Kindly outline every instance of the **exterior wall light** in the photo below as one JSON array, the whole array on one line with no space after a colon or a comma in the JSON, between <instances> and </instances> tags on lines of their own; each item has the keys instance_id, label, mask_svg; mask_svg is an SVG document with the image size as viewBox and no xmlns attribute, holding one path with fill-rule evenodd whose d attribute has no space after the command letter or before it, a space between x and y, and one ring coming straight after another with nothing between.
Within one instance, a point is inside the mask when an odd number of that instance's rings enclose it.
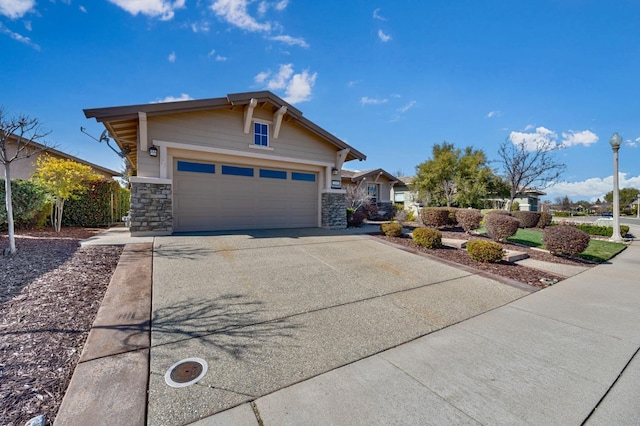
<instances>
[{"instance_id":1,"label":"exterior wall light","mask_svg":"<svg viewBox=\"0 0 640 426\"><path fill-rule=\"evenodd\" d=\"M151 157L157 157L158 153L158 151L157 147L153 146L151 146L148 148L148 152Z\"/></svg>"}]
</instances>

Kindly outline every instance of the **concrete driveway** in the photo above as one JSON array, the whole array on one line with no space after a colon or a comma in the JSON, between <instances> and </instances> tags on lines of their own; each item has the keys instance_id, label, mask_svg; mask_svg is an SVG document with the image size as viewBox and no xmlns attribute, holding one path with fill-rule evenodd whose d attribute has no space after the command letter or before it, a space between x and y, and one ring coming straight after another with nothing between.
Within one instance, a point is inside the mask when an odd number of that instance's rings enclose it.
<instances>
[{"instance_id":1,"label":"concrete driveway","mask_svg":"<svg viewBox=\"0 0 640 426\"><path fill-rule=\"evenodd\" d=\"M510 302L530 293L530 289L517 288L402 250L369 236L317 229L187 235L155 238L153 264L152 329L151 339L148 425L178 425L187 424L377 353ZM167 369L182 358L200 357L208 363L209 371L197 384L182 388L170 388L163 379Z\"/></svg>"}]
</instances>

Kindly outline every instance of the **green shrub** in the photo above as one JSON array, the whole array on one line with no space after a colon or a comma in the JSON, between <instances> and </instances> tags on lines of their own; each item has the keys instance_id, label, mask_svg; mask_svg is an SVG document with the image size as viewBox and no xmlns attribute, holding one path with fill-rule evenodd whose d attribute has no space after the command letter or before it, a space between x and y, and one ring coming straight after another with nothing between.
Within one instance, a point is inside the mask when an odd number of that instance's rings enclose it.
<instances>
[{"instance_id":1,"label":"green shrub","mask_svg":"<svg viewBox=\"0 0 640 426\"><path fill-rule=\"evenodd\" d=\"M121 188L117 182L112 180L97 180L86 182L86 189L76 193L69 199L65 202L62 222L63 226L77 226L88 227L109 226L110 224L121 220L121 215L116 212L112 203L112 195L114 200L122 192L128 194L128 190Z\"/></svg>"},{"instance_id":2,"label":"green shrub","mask_svg":"<svg viewBox=\"0 0 640 426\"><path fill-rule=\"evenodd\" d=\"M494 241L502 241L516 234L520 224L519 220L514 217L501 214L488 214L485 218L485 226L488 234Z\"/></svg>"},{"instance_id":3,"label":"green shrub","mask_svg":"<svg viewBox=\"0 0 640 426\"><path fill-rule=\"evenodd\" d=\"M592 224L584 223L575 223L570 225L590 235L608 237L612 237L613 233L613 227L609 226L601 226ZM628 233L630 229L628 225L620 225L620 234L624 237Z\"/></svg>"},{"instance_id":4,"label":"green shrub","mask_svg":"<svg viewBox=\"0 0 640 426\"><path fill-rule=\"evenodd\" d=\"M416 220L416 216L413 210L411 209L412 210L407 210L406 222L407 221L412 222Z\"/></svg>"},{"instance_id":5,"label":"green shrub","mask_svg":"<svg viewBox=\"0 0 640 426\"><path fill-rule=\"evenodd\" d=\"M387 236L396 237L401 236L403 232L403 229L401 224L396 222L391 222L393 223L382 223L380 226L380 231Z\"/></svg>"},{"instance_id":6,"label":"green shrub","mask_svg":"<svg viewBox=\"0 0 640 426\"><path fill-rule=\"evenodd\" d=\"M504 250L501 245L495 242L483 240L471 240L467 242L466 249L472 259L481 262L499 263L504 258Z\"/></svg>"},{"instance_id":7,"label":"green shrub","mask_svg":"<svg viewBox=\"0 0 640 426\"><path fill-rule=\"evenodd\" d=\"M17 229L24 228L30 228L44 225L49 212L46 206L46 196L43 188L37 184L26 180L19 179L15 179L11 181L12 206L14 225ZM6 229L7 223L7 215L5 199L5 181L0 178L0 226Z\"/></svg>"},{"instance_id":8,"label":"green shrub","mask_svg":"<svg viewBox=\"0 0 640 426\"><path fill-rule=\"evenodd\" d=\"M470 231L479 227L483 217L479 210L471 209L458 209L456 212L456 216L457 222L467 233Z\"/></svg>"},{"instance_id":9,"label":"green shrub","mask_svg":"<svg viewBox=\"0 0 640 426\"><path fill-rule=\"evenodd\" d=\"M430 227L442 227L446 226L449 221L449 210L445 208L437 208L430 207L421 209L421 218L424 225Z\"/></svg>"},{"instance_id":10,"label":"green shrub","mask_svg":"<svg viewBox=\"0 0 640 426\"><path fill-rule=\"evenodd\" d=\"M546 212L540 212L540 217L536 226L538 228L543 229L550 225L552 223L552 219L553 219L552 215Z\"/></svg>"},{"instance_id":11,"label":"green shrub","mask_svg":"<svg viewBox=\"0 0 640 426\"><path fill-rule=\"evenodd\" d=\"M559 225L557 226L549 227L544 230L543 237L543 244L550 253L556 255L568 255L573 256L584 251L589 244L590 238L588 234L573 226L567 225Z\"/></svg>"},{"instance_id":12,"label":"green shrub","mask_svg":"<svg viewBox=\"0 0 640 426\"><path fill-rule=\"evenodd\" d=\"M416 244L429 249L433 249L438 248L442 246L442 234L439 230L431 228L416 228L413 232L413 240Z\"/></svg>"},{"instance_id":13,"label":"green shrub","mask_svg":"<svg viewBox=\"0 0 640 426\"><path fill-rule=\"evenodd\" d=\"M571 217L571 213L570 212L556 211L553 215L557 217Z\"/></svg>"},{"instance_id":14,"label":"green shrub","mask_svg":"<svg viewBox=\"0 0 640 426\"><path fill-rule=\"evenodd\" d=\"M515 211L510 214L520 221L520 228L532 228L536 227L540 219L540 213L536 212L528 211Z\"/></svg>"},{"instance_id":15,"label":"green shrub","mask_svg":"<svg viewBox=\"0 0 640 426\"><path fill-rule=\"evenodd\" d=\"M520 209L520 203L518 201L514 201L511 207L511 212L519 211Z\"/></svg>"}]
</instances>

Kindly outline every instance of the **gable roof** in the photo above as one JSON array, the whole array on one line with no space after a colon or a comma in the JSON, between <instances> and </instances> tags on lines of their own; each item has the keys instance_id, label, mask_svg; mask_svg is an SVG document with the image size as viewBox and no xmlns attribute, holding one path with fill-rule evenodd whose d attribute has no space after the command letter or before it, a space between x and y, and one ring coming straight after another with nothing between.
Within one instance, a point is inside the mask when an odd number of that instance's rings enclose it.
<instances>
[{"instance_id":1,"label":"gable roof","mask_svg":"<svg viewBox=\"0 0 640 426\"><path fill-rule=\"evenodd\" d=\"M363 171L359 171L341 170L341 179L349 179L354 182L360 180L365 179L368 177L384 176L391 181L398 181L398 178L385 171L384 169L379 168L377 169L371 169Z\"/></svg>"},{"instance_id":2,"label":"gable roof","mask_svg":"<svg viewBox=\"0 0 640 426\"><path fill-rule=\"evenodd\" d=\"M35 141L29 140L31 141L27 142L28 146L27 150L34 153L39 152L50 153L65 159L71 160L88 166L106 175L110 175L112 177L120 176L121 173L99 165L90 162L63 152L52 147L49 147ZM11 134L8 139L14 142L18 140L18 135ZM33 149L29 148L33 147Z\"/></svg>"},{"instance_id":3,"label":"gable roof","mask_svg":"<svg viewBox=\"0 0 640 426\"><path fill-rule=\"evenodd\" d=\"M242 108L250 103L252 99L256 99L259 106L264 107L270 105L274 113L283 106L287 107L284 119L288 121L294 121L301 126L332 144L339 150L348 148L349 152L345 161L366 159L365 155L304 117L302 112L269 91L259 91L229 94L225 97L196 100L143 104L90 109L83 109L86 118L94 118L105 125L110 135L122 150L128 148L132 151L128 156L134 165L136 165L138 125L138 112L144 112L149 117L153 117L172 114L223 109L235 109Z\"/></svg>"}]
</instances>

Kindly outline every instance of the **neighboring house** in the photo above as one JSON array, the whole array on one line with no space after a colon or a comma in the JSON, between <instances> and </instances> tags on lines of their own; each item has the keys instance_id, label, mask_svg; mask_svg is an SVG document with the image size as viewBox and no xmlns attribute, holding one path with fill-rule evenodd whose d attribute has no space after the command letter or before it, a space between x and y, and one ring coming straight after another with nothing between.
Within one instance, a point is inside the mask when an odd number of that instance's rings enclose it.
<instances>
[{"instance_id":1,"label":"neighboring house","mask_svg":"<svg viewBox=\"0 0 640 426\"><path fill-rule=\"evenodd\" d=\"M392 189L392 199L394 203L399 203L403 204L405 210L412 211L417 216L422 205L418 200L417 193L410 188L415 178L412 176L407 176L405 177L398 177L398 182Z\"/></svg>"},{"instance_id":2,"label":"neighboring house","mask_svg":"<svg viewBox=\"0 0 640 426\"><path fill-rule=\"evenodd\" d=\"M127 155L134 169L131 179L131 235L165 235L173 232L275 228L319 227L338 228L346 227L345 191L340 188L339 172L346 160L365 160L366 156L304 117L303 113L269 91L231 94L221 98L114 107L84 110L86 116L104 124L110 135Z\"/></svg>"},{"instance_id":3,"label":"neighboring house","mask_svg":"<svg viewBox=\"0 0 640 426\"><path fill-rule=\"evenodd\" d=\"M391 197L392 188L398 181L398 179L381 168L372 170L360 171L341 170L341 180L343 189L347 185L358 185L366 188L367 194L371 197L371 201L378 207L379 211L391 214L393 214L393 201Z\"/></svg>"},{"instance_id":4,"label":"neighboring house","mask_svg":"<svg viewBox=\"0 0 640 426\"><path fill-rule=\"evenodd\" d=\"M10 169L11 179L22 179L26 180L30 179L35 172L38 158L48 155L55 158L72 160L91 167L93 173L100 175L107 179L111 179L120 175L120 173L98 165L89 162L52 148L49 148L41 144L31 141L28 145L27 150L33 154L28 157L13 161ZM13 136L8 139L7 152L8 157L14 156L17 148L16 143L17 137ZM4 178L5 170L4 165L0 163L0 178Z\"/></svg>"},{"instance_id":5,"label":"neighboring house","mask_svg":"<svg viewBox=\"0 0 640 426\"><path fill-rule=\"evenodd\" d=\"M514 202L518 202L520 211L531 211L536 212L540 210L538 208L540 197L546 195L546 193L537 189L527 188L527 189L519 191L516 195ZM506 209L509 203L509 199L501 198L490 198L485 201L491 202L494 209Z\"/></svg>"}]
</instances>

